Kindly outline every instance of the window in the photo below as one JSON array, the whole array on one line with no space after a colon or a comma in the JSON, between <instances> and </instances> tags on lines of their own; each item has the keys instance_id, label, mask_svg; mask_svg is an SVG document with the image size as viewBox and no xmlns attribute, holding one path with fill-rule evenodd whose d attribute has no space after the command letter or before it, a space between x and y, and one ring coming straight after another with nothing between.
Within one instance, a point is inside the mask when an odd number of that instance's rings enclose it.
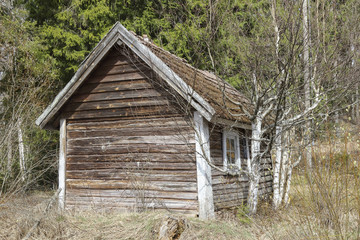
<instances>
[{"instance_id":1,"label":"window","mask_svg":"<svg viewBox=\"0 0 360 240\"><path fill-rule=\"evenodd\" d=\"M247 137L243 137L242 140L241 146L242 150L242 154L241 157L242 155L244 159L248 159L250 157L249 154L250 156L249 151L249 144L248 139Z\"/></svg>"},{"instance_id":2,"label":"window","mask_svg":"<svg viewBox=\"0 0 360 240\"><path fill-rule=\"evenodd\" d=\"M223 132L223 150L224 168L227 169L237 167L235 168L240 168L241 166L240 156L239 137L238 133L235 131L229 131L227 130Z\"/></svg>"}]
</instances>

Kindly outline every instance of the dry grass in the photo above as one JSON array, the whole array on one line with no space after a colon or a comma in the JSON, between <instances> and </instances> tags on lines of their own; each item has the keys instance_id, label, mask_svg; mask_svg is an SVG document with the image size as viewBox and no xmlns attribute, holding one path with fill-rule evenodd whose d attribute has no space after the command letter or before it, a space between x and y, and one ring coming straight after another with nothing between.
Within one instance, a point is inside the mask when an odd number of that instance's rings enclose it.
<instances>
[{"instance_id":1,"label":"dry grass","mask_svg":"<svg viewBox=\"0 0 360 240\"><path fill-rule=\"evenodd\" d=\"M196 218L186 217L186 223L187 227L180 239L277 239L281 240L304 239L358 239L359 235L360 197L360 190L358 189L359 171L343 172L343 168L332 168L322 167L322 172L314 172L312 185L303 174L295 174L291 196L291 202L289 207L274 211L268 202L261 203L258 215L250 218L243 214L236 214L236 211L222 213L215 221L202 221ZM163 211L153 211L141 213L121 213L107 210L94 212L90 210L58 212L55 206L42 220L32 235L32 239L145 239L157 239L159 229L162 222L168 215L175 216L175 214ZM54 192L35 192L31 194L13 197L0 205L0 239L22 239L37 220L41 218L51 196Z\"/></svg>"},{"instance_id":2,"label":"dry grass","mask_svg":"<svg viewBox=\"0 0 360 240\"><path fill-rule=\"evenodd\" d=\"M347 207L345 199L335 194L327 198L321 198L314 186L312 191L305 177L297 174L294 178L294 186L291 201L291 205L287 208L275 212L267 202L262 203L258 215L250 219L243 215L235 215L231 213L224 213L214 221L202 221L196 218L186 217L187 228L182 234L180 239L278 239L284 240L291 239L341 239L344 235L348 239L356 239L359 219L357 212L359 208L357 198L352 198ZM175 215L164 211L155 211L140 213L122 213L109 211L95 212L90 210L58 212L55 206L42 220L37 228L33 233L31 239L157 239L158 231L163 220L169 215ZM0 206L0 239L22 239L37 220L41 218L51 196L53 192L35 192L28 195L14 197ZM337 235L334 221L338 215L341 221L341 236ZM339 208L334 217L329 219L329 214L335 207ZM333 206L325 205L329 200L334 202L339 201Z\"/></svg>"},{"instance_id":3,"label":"dry grass","mask_svg":"<svg viewBox=\"0 0 360 240\"><path fill-rule=\"evenodd\" d=\"M101 212L95 212L90 210L58 212L55 206L40 223L38 227L33 233L31 239L157 239L159 229L162 222L168 215L177 216L164 211L155 211L140 213L123 213L107 211ZM26 196L18 196L1 205L0 214L0 239L22 239L31 228L36 221L41 218L48 202L53 193L49 192L36 192ZM196 218L186 217L187 228L181 236L181 239L239 239L239 235L243 239L258 239L262 235L261 231L252 229L252 225L242 225L235 219L226 219L210 221L202 221Z\"/></svg>"},{"instance_id":4,"label":"dry grass","mask_svg":"<svg viewBox=\"0 0 360 240\"><path fill-rule=\"evenodd\" d=\"M155 211L140 213L123 213L107 211L95 212L90 210L58 212L55 206L42 220L30 239L136 239L157 239L160 226L162 222L168 215L177 216L164 211ZM214 221L203 221L196 218L186 217L187 228L182 234L180 239L207 239L211 240L228 239L311 239L309 229L303 220L308 220L310 215L305 208L301 213L303 199L295 198L291 207L275 212L267 202L262 203L259 214L247 221L242 221L246 216L236 216L230 213L224 213ZM0 239L22 239L41 216L53 192L36 192L26 196L18 196L1 205L0 214Z\"/></svg>"}]
</instances>

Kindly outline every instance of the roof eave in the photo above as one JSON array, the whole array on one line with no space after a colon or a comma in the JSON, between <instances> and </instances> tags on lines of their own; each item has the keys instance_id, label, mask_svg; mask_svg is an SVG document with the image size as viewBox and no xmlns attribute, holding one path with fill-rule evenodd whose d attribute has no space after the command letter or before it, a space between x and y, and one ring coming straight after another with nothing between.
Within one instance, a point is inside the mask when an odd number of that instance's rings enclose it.
<instances>
[{"instance_id":1,"label":"roof eave","mask_svg":"<svg viewBox=\"0 0 360 240\"><path fill-rule=\"evenodd\" d=\"M212 123L216 124L220 124L232 127L240 128L243 129L252 130L252 127L250 123L246 123L235 120L231 120L222 118L217 116L214 116L211 120Z\"/></svg>"}]
</instances>

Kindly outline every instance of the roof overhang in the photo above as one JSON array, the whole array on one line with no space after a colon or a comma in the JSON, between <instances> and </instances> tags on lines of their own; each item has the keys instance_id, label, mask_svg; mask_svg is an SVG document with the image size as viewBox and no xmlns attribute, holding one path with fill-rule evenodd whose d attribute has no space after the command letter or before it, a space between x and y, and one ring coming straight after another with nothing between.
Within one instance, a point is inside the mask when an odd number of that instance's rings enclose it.
<instances>
[{"instance_id":1,"label":"roof overhang","mask_svg":"<svg viewBox=\"0 0 360 240\"><path fill-rule=\"evenodd\" d=\"M219 124L228 126L238 128L250 130L252 130L252 128L251 124L239 122L240 121L235 121L222 118L218 117L219 116L214 116L211 120L211 122L215 124Z\"/></svg>"},{"instance_id":2,"label":"roof overhang","mask_svg":"<svg viewBox=\"0 0 360 240\"><path fill-rule=\"evenodd\" d=\"M140 42L138 38L131 33L121 24L117 22L108 33L97 45L81 64L79 68L73 77L59 93L52 102L36 120L36 124L42 128L49 129L54 129L57 127L52 124L55 121L57 114L65 103L69 100L72 95L81 85L97 65L115 44L124 44L136 54L140 58L157 74L195 109L200 112L203 117L209 121L211 121L215 115L215 111L211 105L187 84L170 68L147 47Z\"/></svg>"}]
</instances>

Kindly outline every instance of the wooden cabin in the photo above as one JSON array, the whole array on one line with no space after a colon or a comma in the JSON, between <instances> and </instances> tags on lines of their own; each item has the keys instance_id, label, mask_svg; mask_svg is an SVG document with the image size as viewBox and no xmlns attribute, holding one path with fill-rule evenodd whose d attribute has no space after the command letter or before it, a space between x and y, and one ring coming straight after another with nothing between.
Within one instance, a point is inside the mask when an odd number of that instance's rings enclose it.
<instances>
[{"instance_id":1,"label":"wooden cabin","mask_svg":"<svg viewBox=\"0 0 360 240\"><path fill-rule=\"evenodd\" d=\"M113 27L81 64L77 72L37 120L36 124L45 129L60 129L59 182L60 193L58 202L62 208L87 207L129 210L163 209L198 215L202 218L213 218L215 211L240 205L247 198L248 178L244 175L232 176L226 173L240 168L246 169L247 160L250 155L248 138L251 128L249 119L242 117L240 109L232 101L242 102L250 107L248 100L225 81L208 72L194 68L185 61L144 39L126 30L120 23L116 23ZM261 195L272 192L271 163L264 163L260 187Z\"/></svg>"}]
</instances>

